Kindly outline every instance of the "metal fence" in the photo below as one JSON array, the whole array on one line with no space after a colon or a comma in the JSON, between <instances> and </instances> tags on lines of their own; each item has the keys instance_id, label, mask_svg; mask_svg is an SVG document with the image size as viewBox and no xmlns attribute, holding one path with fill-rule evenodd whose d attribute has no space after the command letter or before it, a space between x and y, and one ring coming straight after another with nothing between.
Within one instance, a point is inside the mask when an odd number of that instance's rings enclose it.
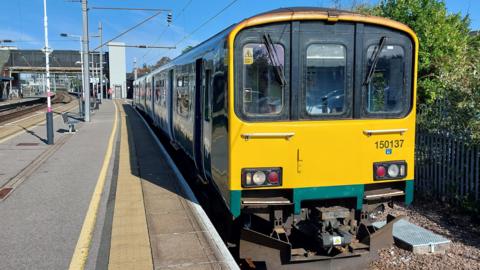
<instances>
[{"instance_id":1,"label":"metal fence","mask_svg":"<svg viewBox=\"0 0 480 270\"><path fill-rule=\"evenodd\" d=\"M417 130L416 142L415 171L416 189L422 193L439 199L456 203L467 201L479 201L480 169L480 144L474 142L468 139L460 139L448 134L435 134L420 130Z\"/></svg>"}]
</instances>

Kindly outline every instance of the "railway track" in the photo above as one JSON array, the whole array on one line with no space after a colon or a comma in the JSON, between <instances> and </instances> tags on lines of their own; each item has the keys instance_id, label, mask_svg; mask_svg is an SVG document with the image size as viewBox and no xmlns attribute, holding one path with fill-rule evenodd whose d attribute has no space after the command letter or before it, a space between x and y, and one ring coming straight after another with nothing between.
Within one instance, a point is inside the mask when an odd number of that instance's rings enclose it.
<instances>
[{"instance_id":1,"label":"railway track","mask_svg":"<svg viewBox=\"0 0 480 270\"><path fill-rule=\"evenodd\" d=\"M19 117L45 108L46 102L46 98L40 98L24 102L18 103L14 103L6 105L0 107L0 124ZM74 98L66 92L58 91L52 100L52 104L57 104L61 103L65 104L70 103Z\"/></svg>"}]
</instances>

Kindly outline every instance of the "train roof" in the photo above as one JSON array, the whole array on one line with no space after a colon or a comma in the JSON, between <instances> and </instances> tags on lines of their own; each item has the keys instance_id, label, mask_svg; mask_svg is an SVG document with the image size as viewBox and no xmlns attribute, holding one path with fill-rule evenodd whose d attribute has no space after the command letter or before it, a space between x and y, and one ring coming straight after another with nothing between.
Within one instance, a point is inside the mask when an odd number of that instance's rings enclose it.
<instances>
[{"instance_id":1,"label":"train roof","mask_svg":"<svg viewBox=\"0 0 480 270\"><path fill-rule=\"evenodd\" d=\"M252 18L265 15L270 15L280 13L290 12L291 13L297 13L301 12L302 13L306 12L313 13L332 13L357 15L361 15L364 16L364 15L350 11L338 9L329 8L317 7L284 7L276 9L257 14L249 18Z\"/></svg>"},{"instance_id":2,"label":"train roof","mask_svg":"<svg viewBox=\"0 0 480 270\"><path fill-rule=\"evenodd\" d=\"M338 9L315 7L284 7L257 14L238 23L237 26L244 24L250 24L256 21L261 21L268 17L287 18L294 20L299 20L318 19L318 15L322 15L327 19L332 19L332 21L340 20L351 21L357 21L385 25L390 25L395 28L414 32L407 26L407 25L387 18L350 11Z\"/></svg>"},{"instance_id":3,"label":"train roof","mask_svg":"<svg viewBox=\"0 0 480 270\"><path fill-rule=\"evenodd\" d=\"M346 10L317 7L283 7L254 15L239 22L231 25L204 41L195 46L188 51L176 57L170 62L162 66L157 68L149 73L144 75L138 79L145 77L151 76L159 71L169 67L182 61L183 58L188 59L188 56L195 53L199 54L198 49L211 42L217 41L220 39L225 39L233 31L238 27L247 27L250 25L255 25L257 21L261 21L273 16L280 18L288 16L287 17L293 20L296 20L300 18L314 18L319 15L323 15L327 18L340 18L343 20L362 21L385 25L395 25L395 28L413 32L409 27L399 22L386 18L363 14Z\"/></svg>"}]
</instances>

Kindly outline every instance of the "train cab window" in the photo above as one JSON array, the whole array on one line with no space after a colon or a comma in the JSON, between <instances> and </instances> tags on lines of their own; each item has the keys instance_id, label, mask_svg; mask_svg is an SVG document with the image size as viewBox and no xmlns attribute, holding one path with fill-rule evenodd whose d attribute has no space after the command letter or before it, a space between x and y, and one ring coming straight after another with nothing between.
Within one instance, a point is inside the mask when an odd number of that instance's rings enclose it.
<instances>
[{"instance_id":1,"label":"train cab window","mask_svg":"<svg viewBox=\"0 0 480 270\"><path fill-rule=\"evenodd\" d=\"M337 44L312 44L307 47L306 60L306 66L305 103L306 113L311 116L327 115L342 114L345 110L346 74L346 50L345 46Z\"/></svg>"},{"instance_id":2,"label":"train cab window","mask_svg":"<svg viewBox=\"0 0 480 270\"><path fill-rule=\"evenodd\" d=\"M242 99L242 112L248 116L271 116L280 115L284 106L284 86L278 73L283 69L284 64L285 54L283 46L279 44L273 44L274 50L269 51L265 44L254 43L250 43L243 46L243 87L241 95ZM276 55L272 56L272 51Z\"/></svg>"},{"instance_id":3,"label":"train cab window","mask_svg":"<svg viewBox=\"0 0 480 270\"><path fill-rule=\"evenodd\" d=\"M367 52L368 61L366 67L365 79L364 84L365 108L366 114L371 116L380 115L396 115L404 113L408 108L405 83L405 54L404 50L401 46L393 45L386 45L384 46L374 45L368 47ZM378 52L379 47L384 47Z\"/></svg>"}]
</instances>

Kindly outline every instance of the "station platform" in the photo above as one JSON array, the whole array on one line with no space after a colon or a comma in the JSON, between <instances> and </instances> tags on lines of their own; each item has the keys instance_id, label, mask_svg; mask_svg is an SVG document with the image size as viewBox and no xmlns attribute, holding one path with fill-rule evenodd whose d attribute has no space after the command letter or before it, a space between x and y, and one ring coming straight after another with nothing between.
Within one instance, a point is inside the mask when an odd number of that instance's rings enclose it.
<instances>
[{"instance_id":1,"label":"station platform","mask_svg":"<svg viewBox=\"0 0 480 270\"><path fill-rule=\"evenodd\" d=\"M22 103L28 103L41 100L41 99L45 99L45 97L28 97L30 98L26 98L12 99L0 100L0 108L7 106L9 106Z\"/></svg>"},{"instance_id":2,"label":"station platform","mask_svg":"<svg viewBox=\"0 0 480 270\"><path fill-rule=\"evenodd\" d=\"M98 111L91 116L91 123L78 123L76 133L65 132L68 128L59 117L55 117L55 145L45 145L45 125L39 124L26 129L23 133L0 140L0 217L0 251L3 269L14 269L237 269L236 264L193 195L164 149L144 121L128 102L105 100Z\"/></svg>"}]
</instances>

